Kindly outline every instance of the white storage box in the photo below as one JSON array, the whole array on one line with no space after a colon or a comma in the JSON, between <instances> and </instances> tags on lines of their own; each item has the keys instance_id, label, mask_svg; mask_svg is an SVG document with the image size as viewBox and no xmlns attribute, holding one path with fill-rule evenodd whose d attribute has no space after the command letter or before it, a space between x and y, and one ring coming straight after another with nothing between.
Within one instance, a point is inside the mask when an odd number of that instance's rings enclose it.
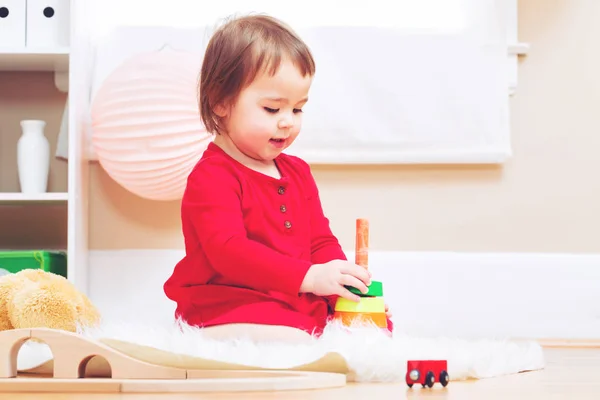
<instances>
[{"instance_id":1,"label":"white storage box","mask_svg":"<svg viewBox=\"0 0 600 400\"><path fill-rule=\"evenodd\" d=\"M0 47L21 48L25 46L26 40L26 0L0 0Z\"/></svg>"},{"instance_id":2,"label":"white storage box","mask_svg":"<svg viewBox=\"0 0 600 400\"><path fill-rule=\"evenodd\" d=\"M26 43L27 47L39 48L56 47L65 47L69 45L70 20L70 0L27 0L27 6Z\"/></svg>"}]
</instances>

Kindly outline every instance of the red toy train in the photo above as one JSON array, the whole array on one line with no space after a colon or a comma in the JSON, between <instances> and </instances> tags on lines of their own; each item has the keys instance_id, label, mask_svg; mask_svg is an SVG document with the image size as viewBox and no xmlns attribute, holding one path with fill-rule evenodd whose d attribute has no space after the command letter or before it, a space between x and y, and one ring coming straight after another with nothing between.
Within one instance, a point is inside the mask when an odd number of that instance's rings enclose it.
<instances>
[{"instance_id":1,"label":"red toy train","mask_svg":"<svg viewBox=\"0 0 600 400\"><path fill-rule=\"evenodd\" d=\"M409 387L412 387L414 383L419 383L424 387L426 386L430 388L432 387L436 380L444 387L449 383L449 376L447 370L447 360L409 360L407 363L406 382Z\"/></svg>"}]
</instances>

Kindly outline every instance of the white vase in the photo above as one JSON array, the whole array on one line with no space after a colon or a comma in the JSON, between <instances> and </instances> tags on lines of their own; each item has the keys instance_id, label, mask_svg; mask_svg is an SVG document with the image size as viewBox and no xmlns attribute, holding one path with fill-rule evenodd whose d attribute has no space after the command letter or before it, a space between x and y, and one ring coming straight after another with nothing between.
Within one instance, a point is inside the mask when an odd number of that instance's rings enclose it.
<instances>
[{"instance_id":1,"label":"white vase","mask_svg":"<svg viewBox=\"0 0 600 400\"><path fill-rule=\"evenodd\" d=\"M40 120L22 120L20 123L22 129L22 133L17 145L17 159L19 179L22 193L32 194L39 193L45 193L47 190L49 171L50 157L50 148L49 143L43 132L47 122Z\"/></svg>"}]
</instances>

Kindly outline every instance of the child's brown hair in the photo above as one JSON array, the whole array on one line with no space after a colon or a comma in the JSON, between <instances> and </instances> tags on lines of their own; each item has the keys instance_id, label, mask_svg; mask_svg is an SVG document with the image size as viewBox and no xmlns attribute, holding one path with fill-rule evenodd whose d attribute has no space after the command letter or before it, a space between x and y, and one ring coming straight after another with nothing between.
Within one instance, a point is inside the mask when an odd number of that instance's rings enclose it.
<instances>
[{"instance_id":1,"label":"child's brown hair","mask_svg":"<svg viewBox=\"0 0 600 400\"><path fill-rule=\"evenodd\" d=\"M216 31L208 43L202 64L199 85L199 100L200 116L208 132L219 134L223 132L223 121L214 111L216 106L230 104L235 101L241 90L251 83L259 73L276 74L282 58L288 57L298 68L302 75L315 75L315 63L308 47L292 30L280 21L272 17L263 15L251 15L230 20Z\"/></svg>"}]
</instances>

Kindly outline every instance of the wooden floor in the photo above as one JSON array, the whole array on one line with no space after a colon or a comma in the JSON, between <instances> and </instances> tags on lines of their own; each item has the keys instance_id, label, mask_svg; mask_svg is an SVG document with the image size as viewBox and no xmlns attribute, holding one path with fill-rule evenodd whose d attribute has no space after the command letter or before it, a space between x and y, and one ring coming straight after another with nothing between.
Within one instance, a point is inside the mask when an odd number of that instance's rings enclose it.
<instances>
[{"instance_id":1,"label":"wooden floor","mask_svg":"<svg viewBox=\"0 0 600 400\"><path fill-rule=\"evenodd\" d=\"M382 400L418 399L505 400L527 399L536 400L553 400L558 399L575 400L600 399L600 348L589 349L567 348L551 348L545 350L547 365L545 370L488 379L468 381L452 381L445 389L437 384L432 389L425 389L415 386L410 390L404 383L392 384L350 384L343 388L329 390L256 393L179 394L128 394L44 394L40 393L24 394L14 394L0 393L0 398L9 398L13 400L45 400L100 399L105 400L126 399L162 399L177 400L200 399L232 399L329 400L333 399Z\"/></svg>"}]
</instances>

